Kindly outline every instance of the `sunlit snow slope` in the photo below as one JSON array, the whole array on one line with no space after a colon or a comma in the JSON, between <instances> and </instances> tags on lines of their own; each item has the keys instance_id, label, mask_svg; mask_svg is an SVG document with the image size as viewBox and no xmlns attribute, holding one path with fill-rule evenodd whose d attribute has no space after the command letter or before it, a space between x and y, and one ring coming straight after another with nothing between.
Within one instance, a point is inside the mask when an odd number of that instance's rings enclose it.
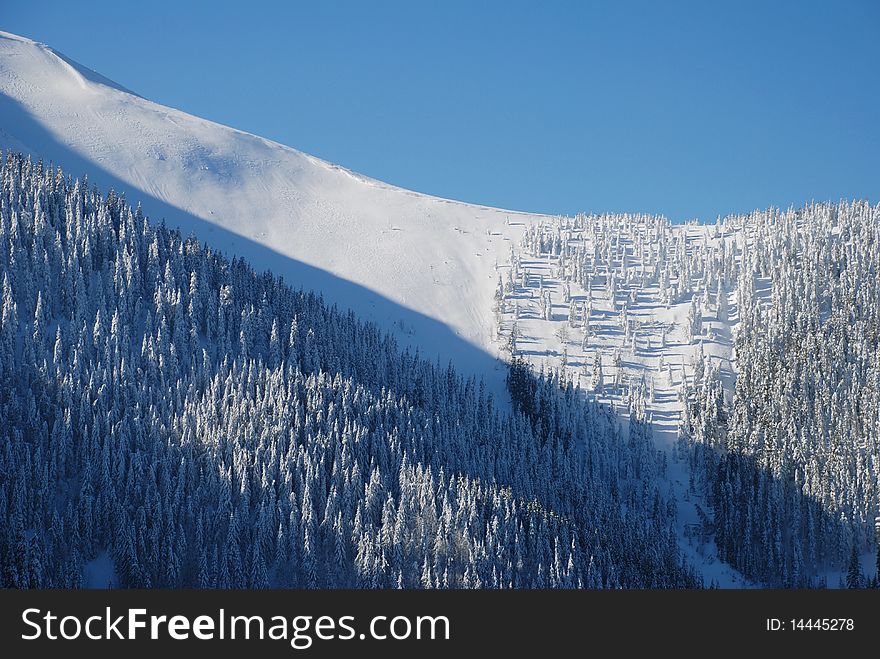
<instances>
[{"instance_id":1,"label":"sunlit snow slope","mask_svg":"<svg viewBox=\"0 0 880 659\"><path fill-rule=\"evenodd\" d=\"M328 300L379 322L427 355L454 360L461 371L476 373L492 369L492 298L496 284L495 262L506 258L511 240L516 241L533 216L446 200L404 190L364 177L288 147L151 102L73 62L45 45L0 31L0 147L18 150L62 166L73 175L87 175L104 190L115 188L154 219L179 227L218 248L246 258L258 269L267 267L296 286L322 291Z\"/></svg>"}]
</instances>

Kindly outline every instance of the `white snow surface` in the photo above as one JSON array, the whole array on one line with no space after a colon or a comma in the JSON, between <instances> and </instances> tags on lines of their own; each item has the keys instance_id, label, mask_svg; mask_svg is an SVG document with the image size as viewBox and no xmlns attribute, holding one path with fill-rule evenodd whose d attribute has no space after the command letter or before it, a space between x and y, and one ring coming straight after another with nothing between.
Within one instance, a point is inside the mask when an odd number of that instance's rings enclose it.
<instances>
[{"instance_id":1,"label":"white snow surface","mask_svg":"<svg viewBox=\"0 0 880 659\"><path fill-rule=\"evenodd\" d=\"M492 306L496 261L506 258L510 244L536 216L442 199L388 185L263 138L208 121L144 99L40 43L0 31L0 148L18 150L58 165L74 176L86 175L105 192L112 187L133 203L140 202L145 213L232 255L244 257L257 269L270 269L296 287L321 291L327 300L378 323L429 358L452 359L461 372L487 376L493 389L499 389L503 372L494 360Z\"/></svg>"}]
</instances>

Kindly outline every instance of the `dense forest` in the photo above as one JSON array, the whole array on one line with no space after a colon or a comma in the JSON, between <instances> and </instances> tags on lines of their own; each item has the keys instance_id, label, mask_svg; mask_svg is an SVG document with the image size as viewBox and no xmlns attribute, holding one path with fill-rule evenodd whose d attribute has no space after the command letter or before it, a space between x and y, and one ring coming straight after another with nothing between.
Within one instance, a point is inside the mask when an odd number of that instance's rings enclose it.
<instances>
[{"instance_id":1,"label":"dense forest","mask_svg":"<svg viewBox=\"0 0 880 659\"><path fill-rule=\"evenodd\" d=\"M701 359L687 388L688 405L682 423L682 439L690 446L692 473L713 508L715 536L721 555L751 578L777 587L817 584L812 575L822 567L848 565L846 586L868 585L858 565L857 555L876 548L874 523L880 495L880 207L858 202L814 205L786 211L772 210L726 220L738 237L737 271L719 269L723 256L708 260L716 281L735 282L735 308L738 318L734 341L738 373L732 402L726 399L715 368Z\"/></svg>"},{"instance_id":2,"label":"dense forest","mask_svg":"<svg viewBox=\"0 0 880 659\"><path fill-rule=\"evenodd\" d=\"M589 402L565 376L536 374L515 361L510 376L512 404L496 404L478 381L462 379L452 367L428 362L353 315L328 306L314 293L299 290L147 219L113 193L103 196L87 183L10 153L3 159L0 186L0 587L82 587L85 565L104 554L113 560L114 582L124 587L628 587L697 587L703 582L683 559L675 530L676 502L662 486L666 457L655 449L646 419L633 417L622 427L609 407Z\"/></svg>"}]
</instances>

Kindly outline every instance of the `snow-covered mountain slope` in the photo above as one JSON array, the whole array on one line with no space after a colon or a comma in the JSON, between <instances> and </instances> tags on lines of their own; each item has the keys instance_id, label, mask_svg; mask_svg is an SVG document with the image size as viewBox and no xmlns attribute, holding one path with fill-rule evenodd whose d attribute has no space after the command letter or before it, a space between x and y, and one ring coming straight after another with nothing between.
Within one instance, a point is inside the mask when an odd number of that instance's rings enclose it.
<instances>
[{"instance_id":1,"label":"snow-covered mountain slope","mask_svg":"<svg viewBox=\"0 0 880 659\"><path fill-rule=\"evenodd\" d=\"M256 268L269 268L297 286L321 291L327 299L379 323L428 356L454 360L464 372L486 374L496 368L491 355L493 330L491 303L496 279L495 266L535 216L467 204L411 192L373 180L277 143L153 103L75 63L43 44L0 32L0 147L18 150L64 167L69 174L87 175L104 189L115 188L150 216L191 233L215 247L248 259Z\"/></svg>"},{"instance_id":2,"label":"snow-covered mountain slope","mask_svg":"<svg viewBox=\"0 0 880 659\"><path fill-rule=\"evenodd\" d=\"M804 578L832 569L853 546L867 560L877 497L877 346L863 337L878 337L876 280L879 206L821 204L784 212L772 209L707 225L672 225L663 217L622 214L548 218L439 199L381 183L284 146L153 103L33 41L0 32L0 146L31 154L141 203L146 213L279 276L383 326L430 358L452 359L459 371L483 377L499 393L506 370L494 355L505 350L537 367L560 368L591 397L613 408L625 429L628 419L651 421L654 441L666 458L658 479L677 501L680 544L707 581L726 585L811 583ZM763 545L774 538L757 525L800 539L787 544L785 560ZM753 499L727 497L735 480L760 484ZM714 468L729 452L730 440L745 459ZM791 405L818 387L818 405ZM726 516L727 526L716 526L717 509L744 513ZM753 530L749 542L735 536L741 527ZM752 402L764 406L762 414L751 414ZM824 360L820 369L810 361L815 353ZM790 464L802 470L792 479Z\"/></svg>"}]
</instances>

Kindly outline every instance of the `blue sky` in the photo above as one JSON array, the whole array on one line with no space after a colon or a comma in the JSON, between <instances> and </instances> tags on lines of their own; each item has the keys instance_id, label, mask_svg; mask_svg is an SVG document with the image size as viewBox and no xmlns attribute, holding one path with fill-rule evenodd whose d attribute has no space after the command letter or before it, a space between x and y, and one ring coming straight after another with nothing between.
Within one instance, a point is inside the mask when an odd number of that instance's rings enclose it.
<instances>
[{"instance_id":1,"label":"blue sky","mask_svg":"<svg viewBox=\"0 0 880 659\"><path fill-rule=\"evenodd\" d=\"M0 28L40 40L150 99L278 141L383 180L423 192L514 209L559 213L593 210L658 212L677 220L818 200L860 197L880 201L880 3L874 1L678 2L478 2L440 1L307 2L51 1L4 0Z\"/></svg>"}]
</instances>

